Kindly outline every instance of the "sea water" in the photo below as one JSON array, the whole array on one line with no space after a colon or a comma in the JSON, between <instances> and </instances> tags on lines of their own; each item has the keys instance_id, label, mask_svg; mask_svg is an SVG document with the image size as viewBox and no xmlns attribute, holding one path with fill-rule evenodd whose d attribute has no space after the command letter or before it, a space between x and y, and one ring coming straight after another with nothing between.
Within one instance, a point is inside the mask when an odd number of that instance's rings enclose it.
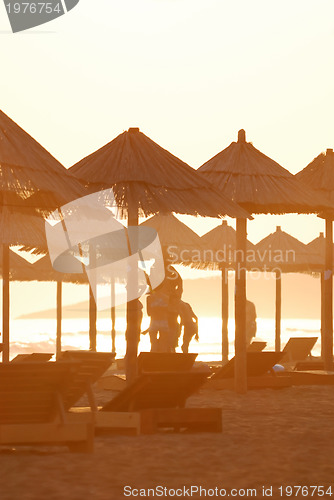
<instances>
[{"instance_id":1,"label":"sea water","mask_svg":"<svg viewBox=\"0 0 334 500\"><path fill-rule=\"evenodd\" d=\"M20 353L43 352L55 353L56 337L56 321L52 319L13 319L10 325L10 358ZM221 361L221 319L217 317L199 318L199 342L193 340L190 345L189 352L197 352L199 361ZM316 356L320 356L320 320L300 319L282 319L281 330L282 348L290 337L318 337L318 340L311 353ZM62 349L89 349L88 319L63 319L62 324ZM257 339L267 341L267 350L274 350L275 340L275 320L257 318ZM102 351L111 351L111 319L99 319L97 323L97 350ZM124 357L126 347L124 334L126 322L124 317L118 317L116 321L116 345L117 357ZM230 319L228 324L229 334L229 358L234 356L234 320ZM139 351L150 351L149 334L141 335ZM142 330L147 329L149 322L148 318L143 318ZM181 352L180 347L176 350Z\"/></svg>"}]
</instances>

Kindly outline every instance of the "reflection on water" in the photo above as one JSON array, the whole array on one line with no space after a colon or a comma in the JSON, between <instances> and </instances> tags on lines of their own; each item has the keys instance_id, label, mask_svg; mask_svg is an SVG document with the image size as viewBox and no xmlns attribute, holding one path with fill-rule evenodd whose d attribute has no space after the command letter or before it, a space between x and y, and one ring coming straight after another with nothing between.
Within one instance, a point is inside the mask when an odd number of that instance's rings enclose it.
<instances>
[{"instance_id":1,"label":"reflection on water","mask_svg":"<svg viewBox=\"0 0 334 500\"><path fill-rule=\"evenodd\" d=\"M12 320L11 325L11 358L19 353L40 352L55 352L56 324L55 320L36 319ZM221 359L221 322L220 318L199 318L199 342L193 341L190 345L190 352L199 352L198 360L205 361L216 361ZM89 349L88 328L88 319L66 319L62 323L63 327L62 343L63 349ZM291 336L318 336L319 339L311 354L320 356L320 320L286 319L282 321L282 347ZM258 318L257 338L266 341L268 350L274 350L275 326L274 320ZM97 326L98 330L97 347L99 351L111 351L110 319L99 319ZM123 357L125 353L125 342L124 338L125 318L119 317L116 321L117 336L116 341L117 357ZM234 320L229 320L230 357L234 356ZM150 350L149 335L142 335L139 348L142 352ZM148 326L149 322L146 317L141 325L144 331Z\"/></svg>"}]
</instances>

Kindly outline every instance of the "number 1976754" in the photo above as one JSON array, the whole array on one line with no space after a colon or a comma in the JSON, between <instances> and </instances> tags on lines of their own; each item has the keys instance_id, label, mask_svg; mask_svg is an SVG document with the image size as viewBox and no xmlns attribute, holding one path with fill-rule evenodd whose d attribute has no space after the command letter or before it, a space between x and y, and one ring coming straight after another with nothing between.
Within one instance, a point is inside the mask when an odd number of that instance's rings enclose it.
<instances>
[{"instance_id":1,"label":"number 1976754","mask_svg":"<svg viewBox=\"0 0 334 500\"><path fill-rule=\"evenodd\" d=\"M8 13L21 14L39 14L44 13L49 14L56 13L61 14L63 11L62 7L60 3L55 4L48 2L47 3L41 2L36 3L30 2L25 2L19 3L17 2L13 4L6 4L6 8Z\"/></svg>"}]
</instances>

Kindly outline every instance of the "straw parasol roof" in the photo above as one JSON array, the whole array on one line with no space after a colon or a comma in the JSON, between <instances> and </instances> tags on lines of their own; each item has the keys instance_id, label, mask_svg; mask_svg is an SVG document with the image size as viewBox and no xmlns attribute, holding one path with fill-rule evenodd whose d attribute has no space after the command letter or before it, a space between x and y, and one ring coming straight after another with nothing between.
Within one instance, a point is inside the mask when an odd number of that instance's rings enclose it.
<instances>
[{"instance_id":1,"label":"straw parasol roof","mask_svg":"<svg viewBox=\"0 0 334 500\"><path fill-rule=\"evenodd\" d=\"M28 248L32 247L36 247L45 252L47 248L44 225L45 223L41 216L38 216L37 212L30 209L25 210L21 207L16 209L7 207L0 207L0 245L21 245Z\"/></svg>"},{"instance_id":2,"label":"straw parasol roof","mask_svg":"<svg viewBox=\"0 0 334 500\"><path fill-rule=\"evenodd\" d=\"M142 215L147 216L158 213L168 213L172 212L213 217L228 215L232 217L248 217L247 213L230 200L227 196L221 194L210 184L198 176L197 172L188 165L161 147L136 128L131 128L103 147L80 161L71 168L70 172L80 179L88 182L91 192L112 187L118 207L126 210L132 207Z\"/></svg>"},{"instance_id":3,"label":"straw parasol roof","mask_svg":"<svg viewBox=\"0 0 334 500\"><path fill-rule=\"evenodd\" d=\"M320 232L319 236L307 244L307 248L309 249L312 254L316 255L316 263L312 264L312 270L320 272L324 270L325 268L326 241L326 239L323 232ZM333 251L333 268L334 266L334 245L332 245Z\"/></svg>"},{"instance_id":4,"label":"straw parasol roof","mask_svg":"<svg viewBox=\"0 0 334 500\"><path fill-rule=\"evenodd\" d=\"M221 225L216 227L201 237L201 244L202 250L201 257L201 261L192 263L191 267L202 269L221 269L222 265L227 266L233 265L235 262L236 238L236 231L224 220ZM247 250L252 250L255 246L247 239Z\"/></svg>"},{"instance_id":5,"label":"straw parasol roof","mask_svg":"<svg viewBox=\"0 0 334 500\"><path fill-rule=\"evenodd\" d=\"M10 269L9 271L11 280L15 280L15 274L21 271L32 265L16 253L10 250L9 252L10 254ZM3 250L1 246L0 247L0 274L2 277L2 266L1 266Z\"/></svg>"},{"instance_id":6,"label":"straw parasol roof","mask_svg":"<svg viewBox=\"0 0 334 500\"><path fill-rule=\"evenodd\" d=\"M246 135L244 130L240 130L238 134L238 141L233 143L201 166L198 170L199 174L216 186L224 194L228 196L251 213L277 214L288 213L318 213L327 208L326 203L285 169L258 150L250 143L246 142ZM235 383L238 392L246 392L247 388L245 331L246 327L246 275L243 255L246 248L246 219L237 221L237 247L242 251L237 263L235 304L236 358Z\"/></svg>"},{"instance_id":7,"label":"straw parasol roof","mask_svg":"<svg viewBox=\"0 0 334 500\"><path fill-rule=\"evenodd\" d=\"M58 206L86 194L83 186L77 179L73 178L63 166L38 143L4 113L0 110L0 222L2 253L3 296L2 313L2 330L3 348L2 361L9 362L9 318L10 314L9 299L10 259L9 246L19 244L29 248L38 248L42 251L46 251L44 221L37 217L53 210Z\"/></svg>"},{"instance_id":8,"label":"straw parasol roof","mask_svg":"<svg viewBox=\"0 0 334 500\"><path fill-rule=\"evenodd\" d=\"M160 242L163 247L173 246L179 249L195 249L200 248L201 242L201 238L185 224L172 214L162 215L164 214L158 214L148 219L141 224L141 226L146 226L154 228L158 234Z\"/></svg>"},{"instance_id":9,"label":"straw parasol roof","mask_svg":"<svg viewBox=\"0 0 334 500\"><path fill-rule=\"evenodd\" d=\"M53 269L49 255L46 255L36 262L32 264L22 259L24 261L18 266L12 265L13 269L12 274L13 280L20 281L58 281L79 284L88 284L88 279L86 273L79 274L61 273Z\"/></svg>"},{"instance_id":10,"label":"straw parasol roof","mask_svg":"<svg viewBox=\"0 0 334 500\"><path fill-rule=\"evenodd\" d=\"M281 302L282 304L281 275L282 272L302 272L311 271L314 266L318 264L318 256L306 245L286 232L282 231L280 226L277 226L276 231L270 234L258 243L255 247L258 259L257 266L266 270L275 272L276 276L275 330L275 351L281 351Z\"/></svg>"},{"instance_id":11,"label":"straw parasol roof","mask_svg":"<svg viewBox=\"0 0 334 500\"><path fill-rule=\"evenodd\" d=\"M82 196L84 192L82 184L76 179L49 153L35 140L4 113L0 110L0 202L2 206L14 207L21 206L23 200L31 206L40 209L52 209L76 198Z\"/></svg>"},{"instance_id":12,"label":"straw parasol roof","mask_svg":"<svg viewBox=\"0 0 334 500\"><path fill-rule=\"evenodd\" d=\"M201 259L199 262L193 262L190 267L209 269L221 269L221 304L222 326L222 360L224 364L228 361L229 348L228 327L229 312L228 271L229 267L236 263L235 255L236 245L236 232L232 227L227 224L227 221L222 221L222 224L202 236L201 241L202 248ZM253 246L247 239L246 244L246 248L252 248Z\"/></svg>"},{"instance_id":13,"label":"straw parasol roof","mask_svg":"<svg viewBox=\"0 0 334 500\"><path fill-rule=\"evenodd\" d=\"M276 226L276 231L270 234L255 245L257 260L255 266L269 270L274 269L278 269L282 272L302 272L311 271L313 267L318 264L318 257L314 251L309 247L296 238L283 231L280 226Z\"/></svg>"},{"instance_id":14,"label":"straw parasol roof","mask_svg":"<svg viewBox=\"0 0 334 500\"><path fill-rule=\"evenodd\" d=\"M138 225L138 217L162 213L166 214L173 212L186 214L217 217L227 215L243 219L249 217L248 213L242 209L205 180L198 176L197 172L188 165L158 145L136 128L132 128L121 134L108 144L79 162L70 169L73 174L82 180L86 181L91 192L103 189L112 188L116 203L121 212L126 212L130 226ZM136 376L137 358L137 340L139 332L136 306L134 301L127 304L127 343L126 370L127 380L131 381Z\"/></svg>"},{"instance_id":15,"label":"straw parasol roof","mask_svg":"<svg viewBox=\"0 0 334 500\"><path fill-rule=\"evenodd\" d=\"M298 180L303 182L305 185L309 186L328 202L333 206L334 204L334 154L333 149L327 149L326 152L319 155L309 164L302 170L295 175Z\"/></svg>"},{"instance_id":16,"label":"straw parasol roof","mask_svg":"<svg viewBox=\"0 0 334 500\"><path fill-rule=\"evenodd\" d=\"M321 329L322 333L322 354L324 358L325 366L326 370L331 370L333 366L333 274L329 272L333 267L333 212L328 212L320 215L326 219L326 240L323 271L325 275L321 274L322 304L322 325ZM304 169L297 173L295 177L306 186L311 186L320 198L321 196L332 208L334 199L334 156L333 149L327 149L326 152L319 155L308 165Z\"/></svg>"},{"instance_id":17,"label":"straw parasol roof","mask_svg":"<svg viewBox=\"0 0 334 500\"><path fill-rule=\"evenodd\" d=\"M231 198L251 213L277 214L290 213L315 213L325 206L325 202L308 188L301 184L295 176L258 150L250 143L246 141L245 130L240 130L238 134L238 141L233 143L201 166L198 171L202 176L220 189L222 193Z\"/></svg>"}]
</instances>

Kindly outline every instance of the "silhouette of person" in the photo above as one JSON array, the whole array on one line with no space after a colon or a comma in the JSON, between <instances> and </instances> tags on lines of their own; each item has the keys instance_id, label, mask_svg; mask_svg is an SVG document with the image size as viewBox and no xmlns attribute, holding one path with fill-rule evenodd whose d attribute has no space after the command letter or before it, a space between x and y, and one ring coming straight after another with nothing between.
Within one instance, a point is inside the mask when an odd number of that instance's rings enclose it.
<instances>
[{"instance_id":1,"label":"silhouette of person","mask_svg":"<svg viewBox=\"0 0 334 500\"><path fill-rule=\"evenodd\" d=\"M197 341L199 340L198 333L198 319L192 308L189 303L183 302L185 301L180 301L179 311L181 320L181 329L183 325L183 342L181 347L182 353L188 353L189 345L194 336Z\"/></svg>"},{"instance_id":2,"label":"silhouette of person","mask_svg":"<svg viewBox=\"0 0 334 500\"><path fill-rule=\"evenodd\" d=\"M167 294L160 288L150 292L147 298L147 313L151 318L150 325L148 329L151 345L151 352L169 352L169 335L168 312L168 307L169 299Z\"/></svg>"},{"instance_id":3,"label":"silhouette of person","mask_svg":"<svg viewBox=\"0 0 334 500\"><path fill-rule=\"evenodd\" d=\"M256 335L257 328L257 324L256 322L257 318L255 304L247 299L246 304L246 346L249 346L251 344L252 340Z\"/></svg>"},{"instance_id":4,"label":"silhouette of person","mask_svg":"<svg viewBox=\"0 0 334 500\"><path fill-rule=\"evenodd\" d=\"M170 349L173 353L178 345L178 340L180 336L181 330L180 324L178 321L180 309L180 305L183 289L183 284L182 279L179 273L172 266L168 266L166 276L167 286L169 298L168 313L169 332L170 338Z\"/></svg>"}]
</instances>

